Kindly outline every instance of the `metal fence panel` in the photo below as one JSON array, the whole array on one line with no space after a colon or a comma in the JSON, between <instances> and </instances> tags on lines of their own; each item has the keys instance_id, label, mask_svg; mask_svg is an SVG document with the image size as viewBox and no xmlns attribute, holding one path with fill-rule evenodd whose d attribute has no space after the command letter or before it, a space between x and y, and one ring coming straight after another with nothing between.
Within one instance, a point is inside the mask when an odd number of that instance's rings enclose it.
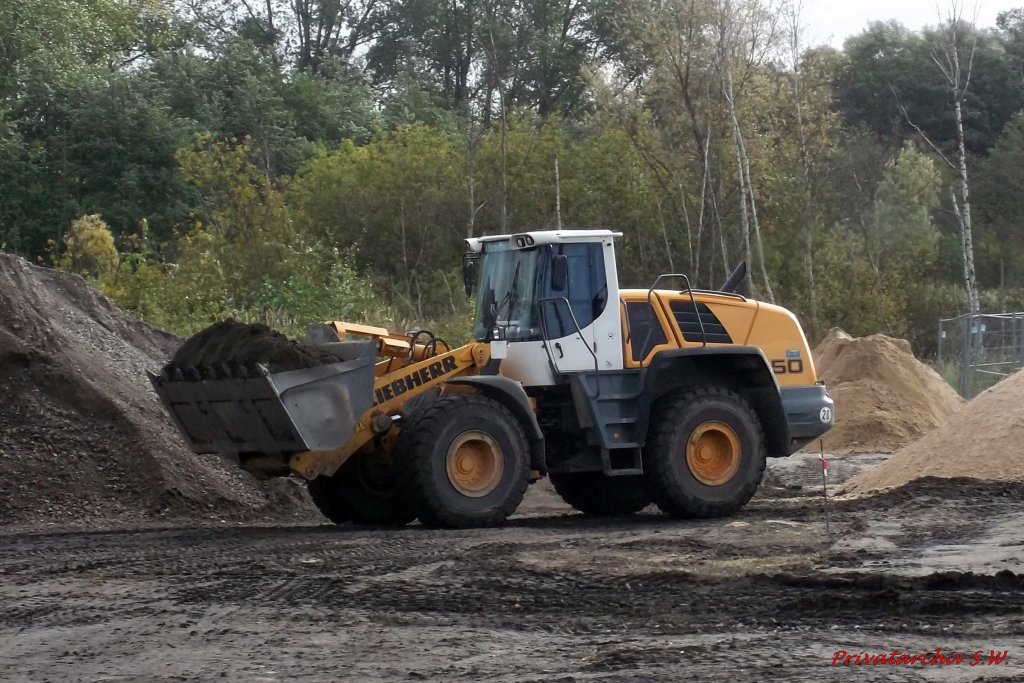
<instances>
[{"instance_id":1,"label":"metal fence panel","mask_svg":"<svg viewBox=\"0 0 1024 683\"><path fill-rule=\"evenodd\" d=\"M971 399L1024 366L1024 311L1013 313L968 315L940 321L938 345L939 352L938 363L940 371L965 399Z\"/></svg>"}]
</instances>

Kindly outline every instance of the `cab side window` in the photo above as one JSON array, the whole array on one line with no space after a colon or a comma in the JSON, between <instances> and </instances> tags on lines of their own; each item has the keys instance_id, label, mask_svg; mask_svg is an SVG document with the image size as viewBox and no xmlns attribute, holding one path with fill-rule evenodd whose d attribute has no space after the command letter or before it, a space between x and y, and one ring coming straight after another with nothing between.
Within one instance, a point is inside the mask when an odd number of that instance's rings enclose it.
<instances>
[{"instance_id":1,"label":"cab side window","mask_svg":"<svg viewBox=\"0 0 1024 683\"><path fill-rule=\"evenodd\" d=\"M568 272L565 289L561 291L552 290L548 296L567 299L581 331L592 324L604 311L607 305L608 291L604 260L604 253L602 244L558 244L553 247L552 256L563 255L567 258ZM549 338L553 339L565 337L575 333L575 327L567 311L564 303L552 303L545 304L544 311Z\"/></svg>"},{"instance_id":2,"label":"cab side window","mask_svg":"<svg viewBox=\"0 0 1024 683\"><path fill-rule=\"evenodd\" d=\"M665 332L650 303L644 302L626 302L626 307L629 336L628 342L630 347L633 361L642 362L656 346L662 345L668 342Z\"/></svg>"}]
</instances>

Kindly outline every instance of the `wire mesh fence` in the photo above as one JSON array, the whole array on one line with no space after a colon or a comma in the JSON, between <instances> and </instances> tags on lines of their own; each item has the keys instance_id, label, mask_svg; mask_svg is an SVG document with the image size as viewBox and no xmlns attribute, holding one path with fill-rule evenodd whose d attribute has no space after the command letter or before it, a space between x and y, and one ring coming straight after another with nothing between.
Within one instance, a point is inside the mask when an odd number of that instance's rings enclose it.
<instances>
[{"instance_id":1,"label":"wire mesh fence","mask_svg":"<svg viewBox=\"0 0 1024 683\"><path fill-rule=\"evenodd\" d=\"M938 362L940 371L965 399L971 399L1024 366L1024 312L1011 313L968 315L939 321Z\"/></svg>"}]
</instances>

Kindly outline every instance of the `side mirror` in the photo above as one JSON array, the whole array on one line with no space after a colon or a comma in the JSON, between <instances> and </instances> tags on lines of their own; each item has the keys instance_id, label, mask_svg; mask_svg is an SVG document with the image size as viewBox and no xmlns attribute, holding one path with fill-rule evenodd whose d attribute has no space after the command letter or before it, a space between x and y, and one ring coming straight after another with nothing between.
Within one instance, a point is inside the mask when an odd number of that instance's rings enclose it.
<instances>
[{"instance_id":1,"label":"side mirror","mask_svg":"<svg viewBox=\"0 0 1024 683\"><path fill-rule=\"evenodd\" d=\"M568 274L568 257L564 254L555 256L552 263L551 288L554 291L563 291L567 288Z\"/></svg>"},{"instance_id":2,"label":"side mirror","mask_svg":"<svg viewBox=\"0 0 1024 683\"><path fill-rule=\"evenodd\" d=\"M471 297L473 292L475 263L477 259L466 256L463 261L463 278L465 290L467 297Z\"/></svg>"}]
</instances>

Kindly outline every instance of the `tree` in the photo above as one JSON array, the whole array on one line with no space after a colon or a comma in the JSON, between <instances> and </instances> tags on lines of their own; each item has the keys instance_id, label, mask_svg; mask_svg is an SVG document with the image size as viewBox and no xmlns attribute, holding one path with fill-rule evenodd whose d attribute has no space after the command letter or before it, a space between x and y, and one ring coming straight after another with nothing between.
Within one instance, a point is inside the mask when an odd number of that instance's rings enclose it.
<instances>
[{"instance_id":1,"label":"tree","mask_svg":"<svg viewBox=\"0 0 1024 683\"><path fill-rule=\"evenodd\" d=\"M931 214L939 207L941 177L934 161L917 150L913 143L908 142L887 168L877 190L874 208L874 231L867 246L872 253L879 274L887 278L893 286L904 286L913 280L931 273L937 263L939 234Z\"/></svg>"},{"instance_id":2,"label":"tree","mask_svg":"<svg viewBox=\"0 0 1024 683\"><path fill-rule=\"evenodd\" d=\"M296 209L300 229L322 244L355 245L356 265L377 276L379 288L397 299L421 320L430 319L430 311L449 303L455 294L452 285L464 237L464 215L458 158L448 137L425 126L406 126L361 148L350 144L333 153L317 157L297 176L290 189L290 205Z\"/></svg>"},{"instance_id":3,"label":"tree","mask_svg":"<svg viewBox=\"0 0 1024 683\"><path fill-rule=\"evenodd\" d=\"M398 0L389 7L380 37L369 50L368 59L375 81L394 85L404 79L414 78L454 112L469 113L470 106L479 86L473 76L473 67L481 64L483 10L481 0L452 0L448 2L425 2L421 0Z\"/></svg>"},{"instance_id":4,"label":"tree","mask_svg":"<svg viewBox=\"0 0 1024 683\"><path fill-rule=\"evenodd\" d=\"M1024 187L1024 117L1018 115L1007 127L987 158L981 161L975 177L979 210L975 215L979 220L979 261L984 264L979 270L979 279L983 286L996 287L1008 282L1024 282L1024 204L1020 201L1019 188Z\"/></svg>"},{"instance_id":5,"label":"tree","mask_svg":"<svg viewBox=\"0 0 1024 683\"><path fill-rule=\"evenodd\" d=\"M402 79L416 78L447 107L463 115L477 118L487 123L505 109L531 108L542 116L557 113L569 116L585 104L584 72L603 45L596 13L604 5L596 0L454 0L433 3L423 0L401 0L391 4L379 40L369 49L368 60L376 82L390 87Z\"/></svg>"},{"instance_id":6,"label":"tree","mask_svg":"<svg viewBox=\"0 0 1024 683\"><path fill-rule=\"evenodd\" d=\"M894 22L874 22L862 33L847 39L844 45L844 66L837 80L836 89L839 106L847 122L853 125L863 125L881 139L886 140L894 150L899 148L905 139L913 134L900 107L924 130L937 137L941 119L933 103L943 96L942 84L935 77L929 49L921 35L909 31L899 23Z\"/></svg>"},{"instance_id":7,"label":"tree","mask_svg":"<svg viewBox=\"0 0 1024 683\"><path fill-rule=\"evenodd\" d=\"M242 0L240 6L215 0L182 0L189 19L202 29L208 46L219 52L220 45L242 38L256 47L277 67L283 59L289 60L299 72L327 76L343 72L354 65L356 53L371 43L381 30L386 3L382 0Z\"/></svg>"},{"instance_id":8,"label":"tree","mask_svg":"<svg viewBox=\"0 0 1024 683\"><path fill-rule=\"evenodd\" d=\"M808 331L816 336L819 329L815 258L818 233L822 232L831 201L828 195L829 184L835 182L835 143L843 137L834 108L834 96L830 84L839 55L831 49L804 51L803 0L798 0L787 9L788 70L779 74L788 81L792 102L792 127L795 131L795 151L789 126L783 126L772 146L783 153L774 165L784 170L773 175L788 179L786 153L795 160L793 182L800 196L795 205L780 208L778 215L791 215L801 224L794 232L802 233L804 282L803 287ZM766 189L766 195L786 195L785 183L779 183Z\"/></svg>"},{"instance_id":9,"label":"tree","mask_svg":"<svg viewBox=\"0 0 1024 683\"><path fill-rule=\"evenodd\" d=\"M757 202L750 170L751 165L743 132L739 119L733 73L733 63L737 53L745 60L753 60L755 51L762 49L758 42L758 26L742 24L745 17L734 10L731 0L721 0L718 9L718 54L722 93L731 119L733 140L737 159L737 176L740 190L741 234L746 261L749 267L747 273L748 286L753 293L758 291L753 278L755 263L759 264L764 288L764 293L772 303L774 298L765 260L765 253L761 233ZM761 8L756 1L746 8L757 22ZM751 230L752 228L759 259L755 262L751 248ZM749 47L750 52L744 52Z\"/></svg>"},{"instance_id":10,"label":"tree","mask_svg":"<svg viewBox=\"0 0 1024 683\"><path fill-rule=\"evenodd\" d=\"M948 21L942 21L938 27L912 32L895 22L871 24L868 29L846 41L844 51L845 65L835 84L840 109L849 124L865 125L894 151L917 132L908 119L944 150L952 150L957 144L957 130L952 110L935 107L935 102L949 97L949 87L943 74L937 68L932 53L947 51L942 46L949 42ZM984 153L995 141L1010 118L1024 106L1024 89L1012 59L1010 34L1004 33L1001 41L997 36L982 32L964 20L961 5L958 32L961 48L974 51L974 68L970 88L964 93L963 110L966 150L975 155Z\"/></svg>"},{"instance_id":11,"label":"tree","mask_svg":"<svg viewBox=\"0 0 1024 683\"><path fill-rule=\"evenodd\" d=\"M148 53L152 41L158 41L160 32L165 30L170 8L160 0L138 0L134 2L121 2L117 0L34 0L30 2L7 2L0 4L0 104L15 100L28 84L51 83L72 83L89 74L120 68L134 62L141 56Z\"/></svg>"},{"instance_id":12,"label":"tree","mask_svg":"<svg viewBox=\"0 0 1024 683\"><path fill-rule=\"evenodd\" d=\"M296 66L300 71L315 74L323 72L333 60L348 65L357 50L371 41L378 33L385 3L379 0L293 0L291 4L294 24L297 33ZM268 10L267 19L270 26L272 15Z\"/></svg>"},{"instance_id":13,"label":"tree","mask_svg":"<svg viewBox=\"0 0 1024 683\"><path fill-rule=\"evenodd\" d=\"M253 151L249 140L214 140L209 134L199 134L176 155L186 178L199 189L205 201L194 210L191 229L182 244L186 249L216 263L223 286L225 304L239 310L258 308L268 288L287 279L296 253L308 258L304 242L294 228L283 196L259 166L253 163Z\"/></svg>"}]
</instances>

